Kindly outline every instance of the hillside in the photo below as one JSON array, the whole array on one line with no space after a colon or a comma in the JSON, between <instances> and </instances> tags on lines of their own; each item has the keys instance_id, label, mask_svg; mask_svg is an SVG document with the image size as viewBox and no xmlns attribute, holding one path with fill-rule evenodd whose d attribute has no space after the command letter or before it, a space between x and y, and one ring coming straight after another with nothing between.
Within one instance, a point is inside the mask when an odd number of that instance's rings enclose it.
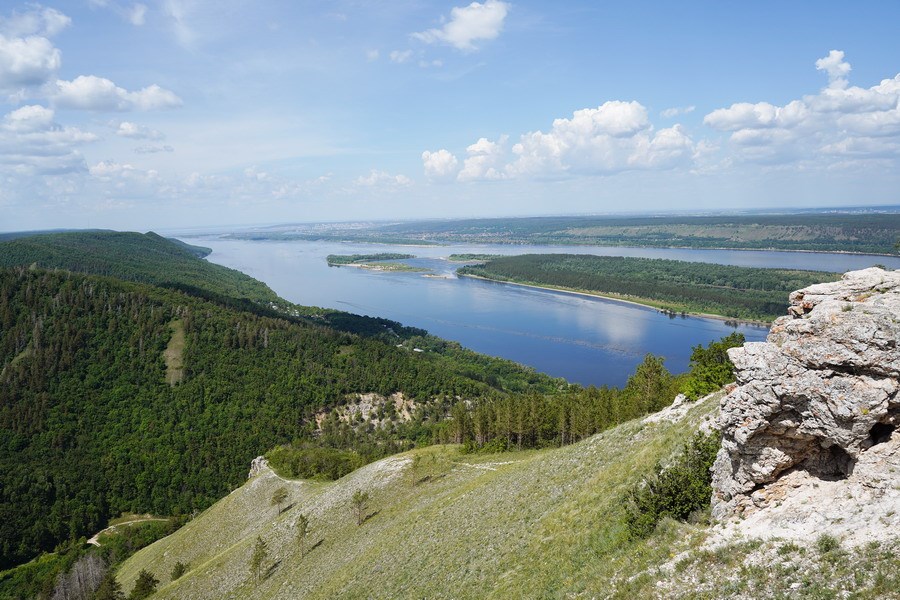
<instances>
[{"instance_id":1,"label":"hillside","mask_svg":"<svg viewBox=\"0 0 900 600\"><path fill-rule=\"evenodd\" d=\"M109 278L35 269L0 270L0 522L0 567L11 566L65 541L100 530L109 518L124 511L184 514L206 507L241 480L247 461L262 449L311 437L313 415L323 408L343 403L349 394L376 392L387 396L398 391L427 405L438 402L434 412L421 411L407 426L363 439L345 431L335 443L367 460L408 447L430 420L442 418L440 404L448 398L502 395L509 389L551 391L563 383L506 361L482 356L432 338L421 340L428 352L416 353L376 337L355 335L301 319L284 317L265 311L243 311L177 290Z\"/></svg>"},{"instance_id":2,"label":"hillside","mask_svg":"<svg viewBox=\"0 0 900 600\"><path fill-rule=\"evenodd\" d=\"M300 481L284 482L268 468L169 537L145 549L126 562L118 575L127 593L141 568L151 570L164 584L156 598L359 598L368 597L399 598L556 597L572 591L590 596L606 589L618 571L634 560L635 543L629 542L623 524L622 499L630 487L692 435L700 420L715 408L717 397L696 406L683 422L644 426L637 420L571 446L558 449L491 455L463 455L456 446L435 446L384 459L329 484ZM250 555L256 535L262 536L271 550L271 575L259 584L248 581ZM319 545L301 558L292 527L301 512L310 518L311 543ZM371 493L370 518L358 528L350 508L350 497L358 489ZM269 501L274 491L285 484L289 490L291 507L279 516ZM186 575L171 584L169 574L177 560L191 566ZM648 544L639 543L649 554L642 562L665 557Z\"/></svg>"},{"instance_id":3,"label":"hillside","mask_svg":"<svg viewBox=\"0 0 900 600\"><path fill-rule=\"evenodd\" d=\"M648 539L630 538L624 519L629 490L690 439L702 420L715 412L722 395L716 394L689 407L686 416L676 423L663 418L633 421L573 445L556 449L494 455L461 455L457 446L435 446L384 459L332 483L283 480L267 468L172 535L142 550L124 564L118 576L127 594L142 568L152 572L162 582L155 598L529 598L596 597L613 598L836 597L841 590L852 590L860 599L897 597L900 574L897 543L851 549L830 545L824 551L816 544L798 545L790 541L714 540L709 526L664 520ZM264 566L267 576L258 583L250 572L250 558L258 535L270 549ZM365 522L357 527L350 500L355 490L366 490L372 495ZM311 522L307 554L301 557L295 525L301 513ZM288 508L280 515L269 499L281 486L289 490ZM177 561L188 565L188 572L175 582L169 576Z\"/></svg>"},{"instance_id":4,"label":"hillside","mask_svg":"<svg viewBox=\"0 0 900 600\"><path fill-rule=\"evenodd\" d=\"M337 224L328 227L282 226L235 233L231 237L243 239L317 239L409 244L442 243L470 243L577 245L800 250L895 254L895 244L900 238L900 215L893 209L870 213L852 212L697 216L586 216L459 219L344 226Z\"/></svg>"},{"instance_id":5,"label":"hillside","mask_svg":"<svg viewBox=\"0 0 900 600\"><path fill-rule=\"evenodd\" d=\"M209 251L204 248L164 238L152 232L146 233L103 231L78 231L33 235L0 242L0 267L31 266L48 269L61 269L81 273L114 277L121 279L197 291L201 290L221 298L244 299L266 304L282 302L274 292L263 283L235 270L201 260Z\"/></svg>"}]
</instances>

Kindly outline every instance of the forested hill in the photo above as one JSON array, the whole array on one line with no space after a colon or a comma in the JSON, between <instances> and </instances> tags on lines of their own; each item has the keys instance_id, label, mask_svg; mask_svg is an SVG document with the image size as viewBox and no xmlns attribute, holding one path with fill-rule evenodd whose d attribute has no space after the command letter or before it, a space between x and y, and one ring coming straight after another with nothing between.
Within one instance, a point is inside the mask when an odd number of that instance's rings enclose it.
<instances>
[{"instance_id":1,"label":"forested hill","mask_svg":"<svg viewBox=\"0 0 900 600\"><path fill-rule=\"evenodd\" d=\"M199 258L209 253L207 249L164 238L152 232L146 233L103 231L79 231L34 235L0 242L0 267L32 266L115 277L121 279L181 288L185 291L203 292L207 295L240 300L247 300L266 305L282 302L274 292L265 284L238 271L210 263Z\"/></svg>"},{"instance_id":2,"label":"forested hill","mask_svg":"<svg viewBox=\"0 0 900 600\"><path fill-rule=\"evenodd\" d=\"M507 389L550 391L561 382L502 360L481 356L429 337L419 340L426 352L301 321L233 309L177 290L61 271L19 268L0 270L0 482L0 568L19 562L62 541L94 532L122 511L186 514L209 505L243 480L249 460L268 448L294 440L311 439L312 415L323 407L342 402L348 394L360 392L402 393L413 399L490 397ZM180 383L167 383L166 349L181 357ZM443 419L443 412L421 418Z\"/></svg>"},{"instance_id":3,"label":"forested hill","mask_svg":"<svg viewBox=\"0 0 900 600\"><path fill-rule=\"evenodd\" d=\"M589 245L612 246L759 249L769 249L894 254L900 235L900 213L894 207L880 212L862 213L849 212L781 214L693 216L595 216L490 218L424 221L387 224L376 223L366 226L315 228L298 226L292 229L262 230L235 233L230 236L239 239L308 239L343 240L411 244L446 243L482 244Z\"/></svg>"},{"instance_id":4,"label":"forested hill","mask_svg":"<svg viewBox=\"0 0 900 600\"><path fill-rule=\"evenodd\" d=\"M562 254L530 254L494 258L482 264L458 268L458 274L481 277L493 280L557 288L631 300L671 311L719 315L732 318L770 321L784 313L784 300L791 291L816 283L838 280L839 274L813 271L743 267L661 259Z\"/></svg>"}]
</instances>

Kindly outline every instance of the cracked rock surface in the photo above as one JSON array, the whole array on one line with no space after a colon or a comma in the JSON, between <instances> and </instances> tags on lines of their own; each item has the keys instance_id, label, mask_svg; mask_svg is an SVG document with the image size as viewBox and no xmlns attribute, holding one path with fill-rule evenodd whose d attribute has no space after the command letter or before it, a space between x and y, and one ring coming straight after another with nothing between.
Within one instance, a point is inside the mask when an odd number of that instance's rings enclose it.
<instances>
[{"instance_id":1,"label":"cracked rock surface","mask_svg":"<svg viewBox=\"0 0 900 600\"><path fill-rule=\"evenodd\" d=\"M884 451L900 443L900 432L894 432L900 422L900 348L900 272L873 268L846 273L841 281L816 285L791 293L788 315L775 320L766 342L749 343L729 351L739 386L723 399L718 423L724 439L713 469L713 516L721 520L738 515L746 517L785 499L777 482L786 476L792 488L829 482L837 495L852 496L856 485L865 489L868 502L886 501L900 512L900 477L896 471L896 453Z\"/></svg>"}]
</instances>

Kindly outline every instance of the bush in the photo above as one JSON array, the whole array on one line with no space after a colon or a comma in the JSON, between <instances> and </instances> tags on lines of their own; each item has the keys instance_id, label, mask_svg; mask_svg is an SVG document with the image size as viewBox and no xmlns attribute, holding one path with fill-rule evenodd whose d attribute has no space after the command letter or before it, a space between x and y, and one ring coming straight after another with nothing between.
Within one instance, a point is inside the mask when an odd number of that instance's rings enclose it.
<instances>
[{"instance_id":1,"label":"bush","mask_svg":"<svg viewBox=\"0 0 900 600\"><path fill-rule=\"evenodd\" d=\"M698 433L686 447L677 455L669 466L657 465L653 475L633 488L629 494L626 511L626 526L631 537L640 538L649 536L662 518L667 516L685 522L695 511L704 510L709 505L712 492L710 471L720 444L720 436L717 432L712 434Z\"/></svg>"},{"instance_id":2,"label":"bush","mask_svg":"<svg viewBox=\"0 0 900 600\"><path fill-rule=\"evenodd\" d=\"M816 547L820 554L826 554L834 551L840 548L840 542L833 536L826 534L821 534L816 541Z\"/></svg>"},{"instance_id":3,"label":"bush","mask_svg":"<svg viewBox=\"0 0 900 600\"><path fill-rule=\"evenodd\" d=\"M171 574L171 580L174 581L178 579L186 573L188 566L178 560L173 567Z\"/></svg>"},{"instance_id":4,"label":"bush","mask_svg":"<svg viewBox=\"0 0 900 600\"><path fill-rule=\"evenodd\" d=\"M297 447L291 446L281 446L270 451L266 456L272 467L282 475L292 478L317 479L324 480L337 480L366 463L359 454L355 452L324 447L306 446Z\"/></svg>"}]
</instances>

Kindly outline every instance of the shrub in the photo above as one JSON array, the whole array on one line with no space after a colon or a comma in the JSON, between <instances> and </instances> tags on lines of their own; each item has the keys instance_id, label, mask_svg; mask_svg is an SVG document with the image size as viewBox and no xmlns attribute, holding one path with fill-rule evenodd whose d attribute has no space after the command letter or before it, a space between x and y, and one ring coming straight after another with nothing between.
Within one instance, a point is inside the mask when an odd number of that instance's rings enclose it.
<instances>
[{"instance_id":1,"label":"shrub","mask_svg":"<svg viewBox=\"0 0 900 600\"><path fill-rule=\"evenodd\" d=\"M712 492L710 471L720 444L720 436L717 432L712 434L698 433L684 449L676 455L671 464L667 466L657 465L653 475L634 487L629 494L626 511L626 524L629 534L636 538L647 537L653 532L658 522L666 516L685 522L695 511L704 510L709 505Z\"/></svg>"},{"instance_id":2,"label":"shrub","mask_svg":"<svg viewBox=\"0 0 900 600\"><path fill-rule=\"evenodd\" d=\"M305 445L301 447L287 446L281 446L270 451L266 456L273 468L284 476L295 478L330 480L336 480L351 472L366 463L361 456L355 452L324 447L318 447Z\"/></svg>"},{"instance_id":3,"label":"shrub","mask_svg":"<svg viewBox=\"0 0 900 600\"><path fill-rule=\"evenodd\" d=\"M822 534L817 539L815 543L818 551L822 554L826 554L834 551L840 548L840 542L835 537L828 534Z\"/></svg>"},{"instance_id":4,"label":"shrub","mask_svg":"<svg viewBox=\"0 0 900 600\"><path fill-rule=\"evenodd\" d=\"M179 561L178 560L173 567L171 574L171 580L174 581L178 579L187 572L187 565Z\"/></svg>"}]
</instances>

